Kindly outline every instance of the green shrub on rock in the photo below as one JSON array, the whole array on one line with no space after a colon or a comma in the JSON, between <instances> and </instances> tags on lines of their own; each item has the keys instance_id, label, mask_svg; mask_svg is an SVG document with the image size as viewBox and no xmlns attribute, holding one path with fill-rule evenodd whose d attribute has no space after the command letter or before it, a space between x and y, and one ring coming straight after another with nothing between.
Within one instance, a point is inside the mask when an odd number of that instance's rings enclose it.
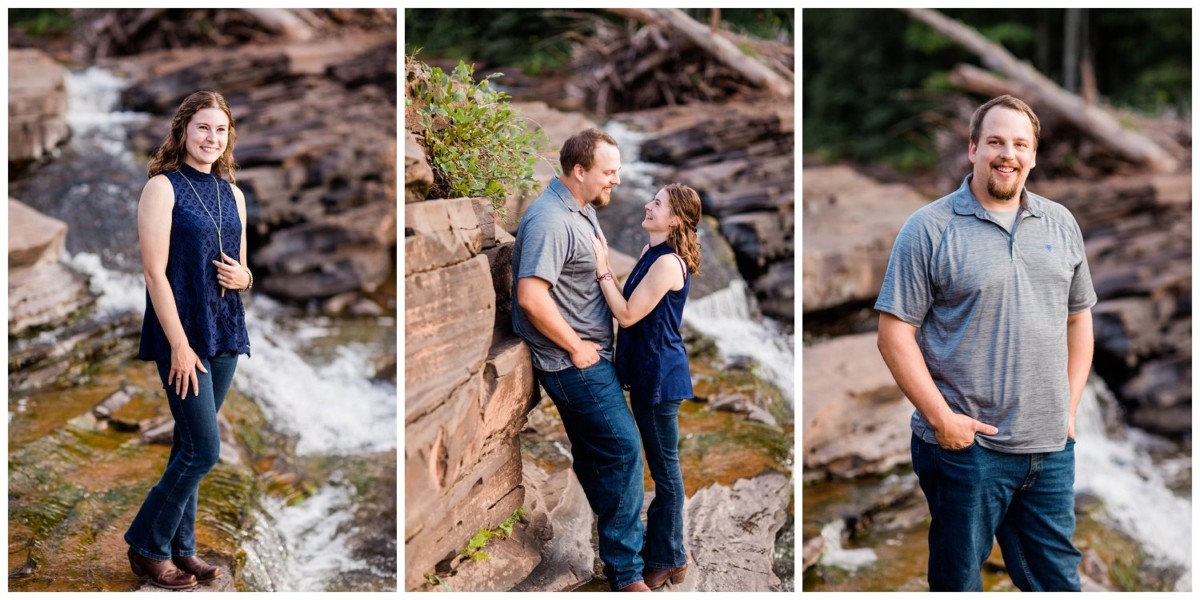
<instances>
[{"instance_id":1,"label":"green shrub on rock","mask_svg":"<svg viewBox=\"0 0 1200 600\"><path fill-rule=\"evenodd\" d=\"M537 186L533 171L545 136L541 130L532 131L508 102L509 95L492 87L491 80L503 74L494 73L476 83L473 68L461 61L449 75L437 67L431 67L409 55L406 60L406 128L415 134L428 155L434 174L434 183L429 196L444 198L469 197L489 197L496 211L504 215L506 198L515 194L533 192Z\"/></svg>"}]
</instances>

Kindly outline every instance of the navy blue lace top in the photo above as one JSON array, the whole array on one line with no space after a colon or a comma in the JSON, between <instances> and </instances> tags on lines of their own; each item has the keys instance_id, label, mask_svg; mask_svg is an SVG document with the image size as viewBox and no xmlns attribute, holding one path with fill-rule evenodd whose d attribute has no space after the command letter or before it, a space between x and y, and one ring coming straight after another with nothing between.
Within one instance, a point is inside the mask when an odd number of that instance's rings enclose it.
<instances>
[{"instance_id":1,"label":"navy blue lace top","mask_svg":"<svg viewBox=\"0 0 1200 600\"><path fill-rule=\"evenodd\" d=\"M684 286L676 291L669 290L650 313L631 326L619 328L614 365L623 388L629 390L633 399L657 404L665 400L680 400L693 398L693 393L687 355L680 331L683 311L690 286L690 280L681 261L677 261L685 276ZM669 245L665 242L649 248L636 264L623 288L623 296L627 300L658 258L674 253Z\"/></svg>"},{"instance_id":2,"label":"navy blue lace top","mask_svg":"<svg viewBox=\"0 0 1200 600\"><path fill-rule=\"evenodd\" d=\"M178 172L164 172L174 190L174 202L166 276L173 293L177 311L189 345L199 357L208 358L224 352L249 355L250 349L242 300L238 291L228 290L222 297L213 260L220 260L220 250L239 262L242 226L231 186L228 182L183 164ZM138 357L143 360L171 360L171 349L147 290L145 310ZM218 235L214 222L220 215L221 241L223 248L218 247ZM220 207L218 211L218 195L216 186L220 186Z\"/></svg>"}]
</instances>

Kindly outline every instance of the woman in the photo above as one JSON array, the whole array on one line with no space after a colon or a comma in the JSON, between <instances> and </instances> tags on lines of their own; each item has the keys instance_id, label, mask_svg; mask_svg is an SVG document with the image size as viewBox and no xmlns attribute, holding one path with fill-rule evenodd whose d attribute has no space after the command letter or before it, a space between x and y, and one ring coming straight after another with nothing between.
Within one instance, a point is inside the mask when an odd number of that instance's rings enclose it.
<instances>
[{"instance_id":1,"label":"woman","mask_svg":"<svg viewBox=\"0 0 1200 600\"><path fill-rule=\"evenodd\" d=\"M156 361L175 422L173 442L166 470L157 485L150 491L124 537L129 546L128 556L133 573L157 586L170 589L189 588L220 576L221 570L196 557L194 529L199 482L217 462L219 452L217 414L231 384L239 354L250 354L240 291L250 290L253 278L246 265L245 198L233 184L235 132L233 118L225 99L217 92L201 91L188 96L176 111L168 134L149 163L148 178L138 206L138 231L148 293L138 358Z\"/></svg>"},{"instance_id":2,"label":"woman","mask_svg":"<svg viewBox=\"0 0 1200 600\"><path fill-rule=\"evenodd\" d=\"M682 314L690 284L690 275L699 273L700 249L696 231L702 212L697 192L679 183L664 186L645 207L645 217L641 225L650 239L621 291L610 270L606 238L593 238L599 283L612 312L620 325L615 361L617 375L624 388L629 390L633 412L640 432L647 461L655 486L655 496L647 512L648 521L642 551L645 585L656 590L669 581L682 584L687 567L683 543L682 518L685 495L678 457L678 413L682 401L693 397L686 350L680 332Z\"/></svg>"}]
</instances>

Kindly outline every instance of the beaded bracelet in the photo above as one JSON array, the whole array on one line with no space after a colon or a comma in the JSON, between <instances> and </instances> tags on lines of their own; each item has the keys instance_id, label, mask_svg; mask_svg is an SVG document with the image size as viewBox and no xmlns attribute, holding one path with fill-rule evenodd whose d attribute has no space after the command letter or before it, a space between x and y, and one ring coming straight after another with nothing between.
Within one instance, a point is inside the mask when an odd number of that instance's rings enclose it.
<instances>
[{"instance_id":1,"label":"beaded bracelet","mask_svg":"<svg viewBox=\"0 0 1200 600\"><path fill-rule=\"evenodd\" d=\"M596 281L599 282L603 280L613 280L613 276L611 272L607 272L603 274L596 277Z\"/></svg>"}]
</instances>

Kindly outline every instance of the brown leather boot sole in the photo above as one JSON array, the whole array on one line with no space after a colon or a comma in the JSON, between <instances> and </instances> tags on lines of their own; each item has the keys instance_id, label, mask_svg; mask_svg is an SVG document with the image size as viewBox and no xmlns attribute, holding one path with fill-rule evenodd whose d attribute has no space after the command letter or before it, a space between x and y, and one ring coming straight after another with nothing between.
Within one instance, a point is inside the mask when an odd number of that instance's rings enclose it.
<instances>
[{"instance_id":1,"label":"brown leather boot sole","mask_svg":"<svg viewBox=\"0 0 1200 600\"><path fill-rule=\"evenodd\" d=\"M678 585L684 582L688 565L686 564L677 567L664 569L660 568L649 568L643 572L644 581L651 590L656 590L665 585L668 580L673 584Z\"/></svg>"},{"instance_id":2,"label":"brown leather boot sole","mask_svg":"<svg viewBox=\"0 0 1200 600\"><path fill-rule=\"evenodd\" d=\"M199 583L205 583L210 582L218 578L222 573L221 568L207 563L201 559L195 556L190 556L186 557L173 557L172 561L181 571L194 575Z\"/></svg>"},{"instance_id":3,"label":"brown leather boot sole","mask_svg":"<svg viewBox=\"0 0 1200 600\"><path fill-rule=\"evenodd\" d=\"M187 589L197 586L197 581L194 576L176 569L170 561L155 561L142 556L130 548L127 554L132 572L141 580L148 580L152 585L165 589Z\"/></svg>"}]
</instances>

